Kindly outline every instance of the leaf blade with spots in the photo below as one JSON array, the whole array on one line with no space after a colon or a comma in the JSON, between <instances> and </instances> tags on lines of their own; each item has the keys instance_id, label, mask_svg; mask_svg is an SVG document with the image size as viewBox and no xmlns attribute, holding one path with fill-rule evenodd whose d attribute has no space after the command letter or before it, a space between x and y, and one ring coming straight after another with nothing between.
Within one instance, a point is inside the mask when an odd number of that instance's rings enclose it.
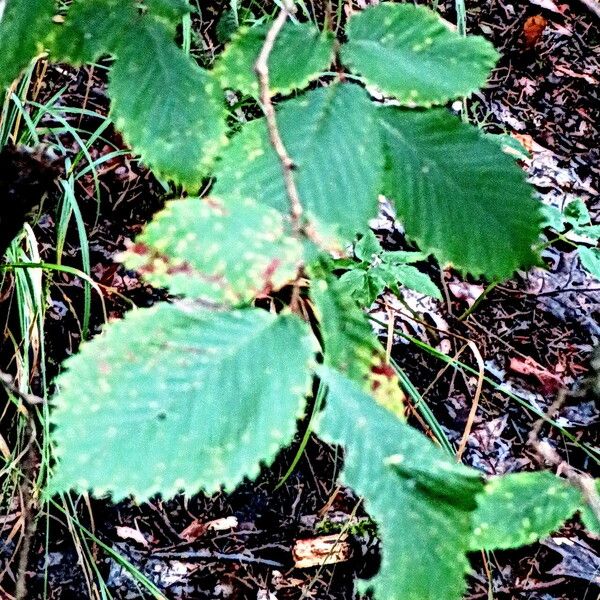
<instances>
[{"instance_id":1,"label":"leaf blade with spots","mask_svg":"<svg viewBox=\"0 0 600 600\"><path fill-rule=\"evenodd\" d=\"M345 462L341 477L343 481L365 499L366 509L376 520L382 543L382 561L379 573L362 587L374 587L375 597L408 600L459 600L465 587L464 576L469 566L466 556L471 526L471 514L475 506L475 496L483 487L482 477L476 472L456 463L417 431L399 420L353 383L334 371L321 369L320 375L330 389L318 430L327 440L345 446Z\"/></svg>"},{"instance_id":2,"label":"leaf blade with spots","mask_svg":"<svg viewBox=\"0 0 600 600\"><path fill-rule=\"evenodd\" d=\"M151 16L155 16L164 19L174 25L178 23L184 15L191 12L192 8L187 0L144 0L144 3L149 10Z\"/></svg>"},{"instance_id":3,"label":"leaf blade with spots","mask_svg":"<svg viewBox=\"0 0 600 600\"><path fill-rule=\"evenodd\" d=\"M378 203L377 199L383 160L374 109L365 92L359 86L348 84L335 84L328 87L311 91L296 99L288 101L278 113L277 119L282 138L291 157L295 162L294 175L302 204L309 218L325 237L339 237L350 240L377 213ZM261 204L272 207L284 214L289 214L289 202L284 188L279 159L270 145L264 118L247 123L232 139L215 171L216 181L212 194L226 203L230 198L250 198Z\"/></svg>"},{"instance_id":4,"label":"leaf blade with spots","mask_svg":"<svg viewBox=\"0 0 600 600\"><path fill-rule=\"evenodd\" d=\"M35 56L44 50L44 41L52 24L52 17L54 13L54 0L9 0L0 14L0 85L1 92L12 83Z\"/></svg>"},{"instance_id":5,"label":"leaf blade with spots","mask_svg":"<svg viewBox=\"0 0 600 600\"><path fill-rule=\"evenodd\" d=\"M123 133L126 140L149 166L158 174L171 179L191 190L197 190L226 140L225 112L222 102L222 92L217 81L211 73L199 67L171 41L169 31L158 22L141 18L141 26L133 26L128 36L116 50L117 58L110 72L109 91L111 98L111 114L118 129Z\"/></svg>"},{"instance_id":6,"label":"leaf blade with spots","mask_svg":"<svg viewBox=\"0 0 600 600\"><path fill-rule=\"evenodd\" d=\"M288 21L277 38L269 59L269 82L271 93L289 94L296 89L303 89L324 70L329 66L332 60L335 38L331 32L321 32L311 24L295 24ZM250 28L242 28L238 30L224 52L220 55L214 68L215 75L219 78L222 87L238 90L245 94L259 96L258 82L254 67L264 43L270 25L266 24Z\"/></svg>"},{"instance_id":7,"label":"leaf blade with spots","mask_svg":"<svg viewBox=\"0 0 600 600\"><path fill-rule=\"evenodd\" d=\"M478 497L478 508L473 514L473 534L470 545L471 550L489 550L514 548L532 543L558 529L581 505L581 493L567 482L548 472L512 474L494 478L488 482L484 491Z\"/></svg>"},{"instance_id":8,"label":"leaf blade with spots","mask_svg":"<svg viewBox=\"0 0 600 600\"><path fill-rule=\"evenodd\" d=\"M245 477L257 477L260 462L270 464L281 446L290 443L296 429L296 420L304 411L304 396L310 383L310 368L313 358L313 339L306 324L294 315L276 315L257 309L213 313L197 307L162 303L151 308L129 312L125 319L106 326L104 332L81 347L80 352L66 361L64 370L56 380L58 391L51 410L52 438L57 464L49 485L49 494L70 490L92 490L95 495L111 493L115 501L131 494L141 501L157 493L170 497L182 490L190 494L203 490L211 494L222 485L230 491Z\"/></svg>"},{"instance_id":9,"label":"leaf blade with spots","mask_svg":"<svg viewBox=\"0 0 600 600\"><path fill-rule=\"evenodd\" d=\"M407 236L415 240L423 251L434 254L439 261L475 275L483 274L490 278L508 278L519 268L526 268L536 263L537 257L532 248L539 238L541 224L540 203L535 200L520 168L492 142L481 137L476 129L441 109L419 112L388 107L380 110L387 164L383 192L393 200L399 218L405 224Z\"/></svg>"},{"instance_id":10,"label":"leaf blade with spots","mask_svg":"<svg viewBox=\"0 0 600 600\"><path fill-rule=\"evenodd\" d=\"M238 305L247 303L262 292L267 293L278 289L294 279L302 259L303 250L298 240L289 234L281 214L271 208L257 205L251 201L230 201L226 207L211 199L188 198L168 202L163 210L155 216L136 239L136 243L120 257L129 269L140 271L145 280L153 286L168 287L173 294L180 294L215 304Z\"/></svg>"},{"instance_id":11,"label":"leaf blade with spots","mask_svg":"<svg viewBox=\"0 0 600 600\"><path fill-rule=\"evenodd\" d=\"M403 105L428 107L434 104L442 104L452 99L468 95L483 86L499 56L491 44L481 37L475 36L464 37L448 29L438 15L427 8L410 4L393 4L388 2L367 8L351 17L347 27L348 41L341 49L342 60L352 71L361 75L369 83L378 87L386 93L396 97Z\"/></svg>"},{"instance_id":12,"label":"leaf blade with spots","mask_svg":"<svg viewBox=\"0 0 600 600\"><path fill-rule=\"evenodd\" d=\"M58 26L52 37L52 42L50 46L50 55L53 60L78 65L96 61L103 56L114 54L133 24L138 22L133 4L128 3L121 0L78 0L70 6L65 22Z\"/></svg>"}]
</instances>

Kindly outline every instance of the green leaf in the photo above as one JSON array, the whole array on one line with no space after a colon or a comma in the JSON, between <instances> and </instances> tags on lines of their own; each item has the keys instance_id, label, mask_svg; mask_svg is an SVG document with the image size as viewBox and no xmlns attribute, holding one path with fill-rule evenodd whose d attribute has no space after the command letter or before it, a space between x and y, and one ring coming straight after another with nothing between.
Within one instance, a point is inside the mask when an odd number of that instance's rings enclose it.
<instances>
[{"instance_id":1,"label":"green leaf","mask_svg":"<svg viewBox=\"0 0 600 600\"><path fill-rule=\"evenodd\" d=\"M339 288L342 293L349 296L361 306L366 308L371 306L384 290L386 286L385 280L375 272L370 269L362 268L358 266L341 275L339 282Z\"/></svg>"},{"instance_id":2,"label":"green leaf","mask_svg":"<svg viewBox=\"0 0 600 600\"><path fill-rule=\"evenodd\" d=\"M387 160L385 191L394 201L399 218L404 221L407 235L416 241L422 250L434 254L439 261L476 275L484 274L490 278L508 278L518 268L525 268L537 262L532 246L538 239L541 222L539 207L519 167L493 143L481 137L476 129L441 109L422 112L402 110L390 107L380 110Z\"/></svg>"},{"instance_id":3,"label":"green leaf","mask_svg":"<svg viewBox=\"0 0 600 600\"><path fill-rule=\"evenodd\" d=\"M160 23L141 18L145 26L133 28L117 51L118 57L111 71L109 82L109 92L112 100L111 113L116 126L123 133L126 140L150 167L159 175L170 178L191 190L197 190L221 148L226 143L225 111L222 102L222 91L212 75L199 67L172 42L169 32Z\"/></svg>"},{"instance_id":4,"label":"green leaf","mask_svg":"<svg viewBox=\"0 0 600 600\"><path fill-rule=\"evenodd\" d=\"M354 255L360 260L369 263L373 260L374 255L377 256L383 252L383 250L375 234L369 228L358 241L354 244Z\"/></svg>"},{"instance_id":5,"label":"green leaf","mask_svg":"<svg viewBox=\"0 0 600 600\"><path fill-rule=\"evenodd\" d=\"M188 0L144 0L144 3L149 11L150 15L163 18L174 25L178 24L183 16L191 12L191 7Z\"/></svg>"},{"instance_id":6,"label":"green leaf","mask_svg":"<svg viewBox=\"0 0 600 600\"><path fill-rule=\"evenodd\" d=\"M492 478L487 484L483 493L478 496L478 506L473 515L473 534L470 546L471 550L489 550L514 548L532 543L558 529L581 505L581 493L566 481L548 472L511 474Z\"/></svg>"},{"instance_id":7,"label":"green leaf","mask_svg":"<svg viewBox=\"0 0 600 600\"><path fill-rule=\"evenodd\" d=\"M51 46L51 58L56 61L67 62L76 65L95 62L104 55L113 54L127 36L132 26L140 26L140 21L132 3L121 0L76 0L69 9L65 22L57 27Z\"/></svg>"},{"instance_id":8,"label":"green leaf","mask_svg":"<svg viewBox=\"0 0 600 600\"><path fill-rule=\"evenodd\" d=\"M494 134L485 132L483 136L499 145L505 153L520 161L528 160L531 156L530 153L521 141L512 135L504 133Z\"/></svg>"},{"instance_id":9,"label":"green leaf","mask_svg":"<svg viewBox=\"0 0 600 600\"><path fill-rule=\"evenodd\" d=\"M578 253L582 266L593 276L598 279L600 279L600 249L596 248L589 248L582 246L578 246Z\"/></svg>"},{"instance_id":10,"label":"green leaf","mask_svg":"<svg viewBox=\"0 0 600 600\"><path fill-rule=\"evenodd\" d=\"M54 60L78 65L96 61L104 55L114 55L122 43L125 47L128 43L139 43L139 36L136 32L137 28L144 28L151 23L150 18L140 18L133 1L129 0L75 0L69 9L65 22L56 29L51 46L51 55ZM190 12L190 7L186 0L144 0L149 16L159 21L162 28L169 31L170 38L174 33L174 27L185 13Z\"/></svg>"},{"instance_id":11,"label":"green leaf","mask_svg":"<svg viewBox=\"0 0 600 600\"><path fill-rule=\"evenodd\" d=\"M586 237L591 240L596 241L600 239L600 225L591 225L587 226L578 226L573 228L574 232L578 235Z\"/></svg>"},{"instance_id":12,"label":"green leaf","mask_svg":"<svg viewBox=\"0 0 600 600\"><path fill-rule=\"evenodd\" d=\"M344 293L339 281L333 280L314 279L311 284L310 296L315 306L317 317L319 321L319 331L322 337L324 356L324 363L346 374L352 379L356 381L364 382L370 373L372 364L372 356L378 349L378 344L371 327L364 314L350 296Z\"/></svg>"},{"instance_id":13,"label":"green leaf","mask_svg":"<svg viewBox=\"0 0 600 600\"><path fill-rule=\"evenodd\" d=\"M347 240L353 239L355 233L377 214L378 203L377 199L383 160L374 108L363 89L352 84L335 84L328 87L311 91L301 97L284 103L277 116L279 129L289 154L296 164L294 174L301 201L309 218L322 230L335 231ZM216 169L217 180L213 192L214 196L228 201L233 198L250 198L276 209L285 214L289 214L289 201L284 188L280 162L270 144L264 118L247 123L232 139Z\"/></svg>"},{"instance_id":14,"label":"green leaf","mask_svg":"<svg viewBox=\"0 0 600 600\"><path fill-rule=\"evenodd\" d=\"M34 57L44 51L44 41L52 25L52 19L54 12L54 0L7 0L4 11L0 16L0 91L9 86Z\"/></svg>"},{"instance_id":15,"label":"green leaf","mask_svg":"<svg viewBox=\"0 0 600 600\"><path fill-rule=\"evenodd\" d=\"M269 80L271 93L289 94L296 89L301 89L305 87L332 63L335 38L331 32L321 32L312 24L295 24L288 21L277 38L269 59ZM259 92L258 82L254 67L264 43L266 35L271 25L266 23L252 28L243 27L239 29L217 61L213 71L224 88L239 90L245 94L258 96Z\"/></svg>"},{"instance_id":16,"label":"green leaf","mask_svg":"<svg viewBox=\"0 0 600 600\"><path fill-rule=\"evenodd\" d=\"M586 237L595 241L600 239L600 225L592 225L591 216L584 202L579 198L568 203L564 209L564 215L566 222L571 225L575 234Z\"/></svg>"},{"instance_id":17,"label":"green leaf","mask_svg":"<svg viewBox=\"0 0 600 600\"><path fill-rule=\"evenodd\" d=\"M231 201L226 207L211 199L189 198L167 202L166 206L145 228L134 244L121 258L130 269L138 270L149 283L158 287L168 287L173 294L180 294L213 303L235 305L246 303L262 292L267 293L280 288L294 278L302 260L302 246L285 227L282 215L269 207L259 206L251 201Z\"/></svg>"},{"instance_id":18,"label":"green leaf","mask_svg":"<svg viewBox=\"0 0 600 600\"><path fill-rule=\"evenodd\" d=\"M543 218L542 227L549 227L560 233L564 231L565 227L564 216L560 209L552 205L543 204L540 209Z\"/></svg>"},{"instance_id":19,"label":"green leaf","mask_svg":"<svg viewBox=\"0 0 600 600\"><path fill-rule=\"evenodd\" d=\"M590 214L584 202L578 198L568 203L564 208L564 214L566 221L574 226L583 226L589 224L591 220Z\"/></svg>"},{"instance_id":20,"label":"green leaf","mask_svg":"<svg viewBox=\"0 0 600 600\"><path fill-rule=\"evenodd\" d=\"M592 509L590 505L584 501L580 509L582 521L588 531L596 536L600 536L600 521L596 513ZM600 496L600 478L595 480L596 493Z\"/></svg>"},{"instance_id":21,"label":"green leaf","mask_svg":"<svg viewBox=\"0 0 600 600\"><path fill-rule=\"evenodd\" d=\"M413 428L401 422L390 412L380 406L353 382L330 370L321 370L322 379L329 387L325 410L322 415L318 431L326 440L345 446L345 460L341 479L365 499L366 509L376 521L382 542L382 560L379 573L369 583L374 587L375 597L388 600L459 600L464 589L464 575L469 567L466 556L471 529L471 512L476 507L475 496L482 490L483 482L478 472L460 465Z\"/></svg>"},{"instance_id":22,"label":"green leaf","mask_svg":"<svg viewBox=\"0 0 600 600\"><path fill-rule=\"evenodd\" d=\"M427 260L427 255L421 252L411 251L384 251L381 255L381 260L386 263L392 265L407 264Z\"/></svg>"},{"instance_id":23,"label":"green leaf","mask_svg":"<svg viewBox=\"0 0 600 600\"><path fill-rule=\"evenodd\" d=\"M260 463L270 464L280 447L290 442L296 430L296 419L303 414L305 393L310 383L309 366L313 359L313 339L306 324L293 315L277 316L258 309L223 312L204 311L193 305L162 304L128 313L125 319L108 325L102 334L81 346L80 352L65 361L66 370L56 380L58 391L51 410L52 436L57 462L48 492L92 490L96 496L111 493L115 501L130 494L143 501L158 492L168 498L181 490L189 494L203 490L214 493L221 485L230 491L245 477L256 478Z\"/></svg>"},{"instance_id":24,"label":"green leaf","mask_svg":"<svg viewBox=\"0 0 600 600\"><path fill-rule=\"evenodd\" d=\"M423 273L413 266L400 264L393 265L382 264L375 268L381 273L388 286L394 291L390 284L400 284L409 288L419 293L441 300L442 298L440 291L427 274Z\"/></svg>"},{"instance_id":25,"label":"green leaf","mask_svg":"<svg viewBox=\"0 0 600 600\"><path fill-rule=\"evenodd\" d=\"M469 95L484 85L499 56L491 44L483 38L475 36L464 37L449 29L436 13L424 7L407 4L382 3L368 8L351 17L347 27L348 42L341 49L342 60L352 71L361 75L367 82L380 88L384 93L394 96L404 105L429 107L433 104L442 104L452 99Z\"/></svg>"}]
</instances>

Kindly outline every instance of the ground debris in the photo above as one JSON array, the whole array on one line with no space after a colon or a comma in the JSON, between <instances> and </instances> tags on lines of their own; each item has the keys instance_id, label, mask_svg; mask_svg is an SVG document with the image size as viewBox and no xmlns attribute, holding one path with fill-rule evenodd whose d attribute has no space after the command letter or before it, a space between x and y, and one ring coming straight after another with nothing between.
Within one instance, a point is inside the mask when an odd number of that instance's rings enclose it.
<instances>
[{"instance_id":1,"label":"ground debris","mask_svg":"<svg viewBox=\"0 0 600 600\"><path fill-rule=\"evenodd\" d=\"M541 542L542 544L550 548L562 556L562 561L548 572L554 575L559 575L578 578L600 586L600 559L596 551L591 548L587 543L576 537L569 538L563 537L552 537Z\"/></svg>"}]
</instances>

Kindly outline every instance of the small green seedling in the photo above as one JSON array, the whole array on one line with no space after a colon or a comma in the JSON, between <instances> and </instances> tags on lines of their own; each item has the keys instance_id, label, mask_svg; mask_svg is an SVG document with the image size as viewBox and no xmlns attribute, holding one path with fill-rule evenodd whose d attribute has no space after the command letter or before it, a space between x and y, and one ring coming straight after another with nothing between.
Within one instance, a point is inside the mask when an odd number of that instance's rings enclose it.
<instances>
[{"instance_id":1,"label":"small green seedling","mask_svg":"<svg viewBox=\"0 0 600 600\"><path fill-rule=\"evenodd\" d=\"M401 295L400 286L404 286L417 292L441 300L441 293L429 276L411 264L422 261L428 257L423 253L412 251L385 251L372 231L368 230L353 246L355 259L338 259L334 264L336 269L344 271L339 280L341 291L350 296L361 306L368 307L381 295L386 288L391 290L397 297Z\"/></svg>"},{"instance_id":2,"label":"small green seedling","mask_svg":"<svg viewBox=\"0 0 600 600\"><path fill-rule=\"evenodd\" d=\"M546 226L552 230L554 237L549 240L548 244L561 240L575 246L582 266L593 277L600 279L600 250L597 246L600 238L600 225L592 224L591 216L584 202L580 199L575 199L566 204L562 211L555 206L547 205L543 207L543 212Z\"/></svg>"}]
</instances>

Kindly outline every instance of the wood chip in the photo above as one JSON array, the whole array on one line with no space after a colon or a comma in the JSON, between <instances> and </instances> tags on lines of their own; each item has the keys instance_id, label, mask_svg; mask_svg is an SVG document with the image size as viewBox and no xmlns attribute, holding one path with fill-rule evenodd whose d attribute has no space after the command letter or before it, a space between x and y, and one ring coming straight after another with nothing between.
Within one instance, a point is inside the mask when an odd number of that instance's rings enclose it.
<instances>
[{"instance_id":1,"label":"wood chip","mask_svg":"<svg viewBox=\"0 0 600 600\"><path fill-rule=\"evenodd\" d=\"M347 561L351 556L351 549L347 534L334 534L313 538L296 540L292 553L296 568L301 569Z\"/></svg>"}]
</instances>

